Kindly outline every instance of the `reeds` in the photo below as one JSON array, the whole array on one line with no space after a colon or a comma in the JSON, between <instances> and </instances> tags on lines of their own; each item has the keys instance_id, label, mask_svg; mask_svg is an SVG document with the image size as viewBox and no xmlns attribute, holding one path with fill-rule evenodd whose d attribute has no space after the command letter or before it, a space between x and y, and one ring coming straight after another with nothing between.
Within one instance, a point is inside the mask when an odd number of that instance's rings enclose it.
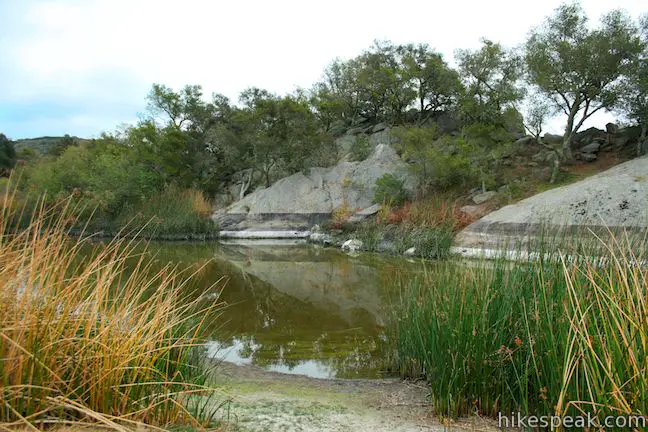
<instances>
[{"instance_id":1,"label":"reeds","mask_svg":"<svg viewBox=\"0 0 648 432\"><path fill-rule=\"evenodd\" d=\"M25 214L24 209L13 207L13 194L6 190L0 212L0 430L16 426L32 428L55 424L98 423L105 427L121 430L143 423L162 427L172 424L188 424L199 429L208 420L191 411L198 395L212 395L214 390L205 385L207 372L195 360L200 348L200 329L204 321L214 310L214 304L202 309L197 300L189 301L182 292L187 278L169 266L155 272L145 255L133 256L130 242L115 241L99 248L89 257L81 253L84 239L71 240L66 234L70 210L66 204L49 212L39 205L26 229L14 231L12 221Z\"/></svg>"},{"instance_id":2,"label":"reeds","mask_svg":"<svg viewBox=\"0 0 648 432\"><path fill-rule=\"evenodd\" d=\"M544 252L533 262L513 263L501 260L466 263L446 262L431 265L425 277L402 287L401 295L396 300L389 335L394 347L395 357L393 363L404 375L425 377L429 383L434 407L438 415L453 417L475 413L496 417L500 413L520 412L532 415L574 415L589 413L601 419L607 415L648 415L648 348L647 269L636 243L611 235L605 241L604 260L571 259Z\"/></svg>"}]
</instances>

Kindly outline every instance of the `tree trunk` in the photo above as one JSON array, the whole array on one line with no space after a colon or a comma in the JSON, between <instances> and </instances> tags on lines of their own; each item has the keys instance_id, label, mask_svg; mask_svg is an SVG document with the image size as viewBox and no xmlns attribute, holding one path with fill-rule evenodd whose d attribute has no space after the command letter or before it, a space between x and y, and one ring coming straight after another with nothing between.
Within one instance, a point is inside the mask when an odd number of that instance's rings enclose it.
<instances>
[{"instance_id":1,"label":"tree trunk","mask_svg":"<svg viewBox=\"0 0 648 432\"><path fill-rule=\"evenodd\" d=\"M564 163L569 163L573 161L572 143L572 139L574 134L574 125L575 117L578 112L579 101L577 100L573 105L568 116L568 120L563 137L562 154Z\"/></svg>"},{"instance_id":2,"label":"tree trunk","mask_svg":"<svg viewBox=\"0 0 648 432\"><path fill-rule=\"evenodd\" d=\"M641 127L641 132L637 145L637 156L641 156L645 153L648 146L647 137L647 133L648 125L644 122Z\"/></svg>"},{"instance_id":3,"label":"tree trunk","mask_svg":"<svg viewBox=\"0 0 648 432\"><path fill-rule=\"evenodd\" d=\"M250 170L249 176L247 182L244 179L243 185L242 183L239 196L239 200L243 199L245 195L245 193L249 188L251 184L252 178L252 170Z\"/></svg>"},{"instance_id":4,"label":"tree trunk","mask_svg":"<svg viewBox=\"0 0 648 432\"><path fill-rule=\"evenodd\" d=\"M550 184L554 184L556 182L558 175L560 171L561 164L560 160L560 156L557 151L554 156L553 162L553 166L550 180Z\"/></svg>"}]
</instances>

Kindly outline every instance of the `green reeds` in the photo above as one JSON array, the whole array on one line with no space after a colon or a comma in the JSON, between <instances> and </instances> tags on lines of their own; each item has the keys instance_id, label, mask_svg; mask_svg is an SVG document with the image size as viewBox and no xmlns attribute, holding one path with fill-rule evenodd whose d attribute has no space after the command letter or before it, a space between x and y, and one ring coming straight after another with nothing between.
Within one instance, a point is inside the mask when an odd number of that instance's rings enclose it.
<instances>
[{"instance_id":1,"label":"green reeds","mask_svg":"<svg viewBox=\"0 0 648 432\"><path fill-rule=\"evenodd\" d=\"M555 251L539 252L532 261L514 262L503 260L467 262L443 262L431 265L425 276L401 288L401 295L396 300L389 331L394 350L393 366L408 376L424 376L428 381L437 415L454 417L475 413L493 416L518 412L535 415L573 415L588 413L598 416L628 414L648 414L647 356L648 330L647 290L648 286L647 272L641 246L623 237L611 234L595 249L602 259L587 259L587 255L566 257Z\"/></svg>"}]
</instances>

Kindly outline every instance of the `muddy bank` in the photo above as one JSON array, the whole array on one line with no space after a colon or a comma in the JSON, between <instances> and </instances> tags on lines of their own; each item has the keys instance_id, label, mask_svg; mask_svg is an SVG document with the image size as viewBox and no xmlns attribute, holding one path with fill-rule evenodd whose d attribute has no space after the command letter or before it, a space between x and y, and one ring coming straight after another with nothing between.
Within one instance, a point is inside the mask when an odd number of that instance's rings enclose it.
<instances>
[{"instance_id":1,"label":"muddy bank","mask_svg":"<svg viewBox=\"0 0 648 432\"><path fill-rule=\"evenodd\" d=\"M434 417L427 400L428 390L424 382L405 382L398 379L356 380L334 379L325 380L265 371L253 366L238 366L222 362L217 371L216 383L232 398L228 407L224 409L224 416L229 415L230 431L314 431L406 432L425 431L443 431L449 426L451 430L472 430L495 431L496 422L475 418L458 420L444 425Z\"/></svg>"}]
</instances>

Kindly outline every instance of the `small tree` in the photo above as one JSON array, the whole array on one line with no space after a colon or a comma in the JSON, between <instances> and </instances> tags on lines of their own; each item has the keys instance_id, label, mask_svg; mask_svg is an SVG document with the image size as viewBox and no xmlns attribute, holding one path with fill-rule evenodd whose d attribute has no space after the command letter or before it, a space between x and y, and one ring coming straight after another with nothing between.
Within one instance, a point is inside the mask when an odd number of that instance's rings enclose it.
<instances>
[{"instance_id":1,"label":"small tree","mask_svg":"<svg viewBox=\"0 0 648 432\"><path fill-rule=\"evenodd\" d=\"M401 206L408 198L408 194L404 187L404 180L397 177L392 174L386 173L375 181L374 203L379 204L388 204L394 206Z\"/></svg>"},{"instance_id":2,"label":"small tree","mask_svg":"<svg viewBox=\"0 0 648 432\"><path fill-rule=\"evenodd\" d=\"M415 93L419 114L419 124L423 123L432 115L441 111L447 110L455 104L462 90L462 86L457 72L449 67L440 53L435 52L426 44L413 45L413 44L397 47L401 57L403 73Z\"/></svg>"},{"instance_id":3,"label":"small tree","mask_svg":"<svg viewBox=\"0 0 648 432\"><path fill-rule=\"evenodd\" d=\"M460 103L459 110L466 123L478 123L504 126L503 112L524 96L524 89L518 84L522 74L522 62L520 57L514 52L503 48L500 44L484 39L480 50L458 50L456 56L459 66L460 75L464 81L465 91Z\"/></svg>"},{"instance_id":4,"label":"small tree","mask_svg":"<svg viewBox=\"0 0 648 432\"><path fill-rule=\"evenodd\" d=\"M0 133L0 173L7 172L13 168L16 162L16 153L14 145L12 141L8 139L5 135Z\"/></svg>"},{"instance_id":5,"label":"small tree","mask_svg":"<svg viewBox=\"0 0 648 432\"><path fill-rule=\"evenodd\" d=\"M633 68L641 51L641 45L637 29L628 16L619 11L610 12L604 16L598 29L590 30L587 25L587 18L579 4L564 4L557 8L555 14L547 19L543 26L533 30L526 43L526 62L528 70L528 80L532 84L551 101L553 105L567 116L562 148L563 158L568 161L573 159L572 152L572 144L573 138L585 121L598 111L611 109L618 103L621 94L620 77L629 73Z\"/></svg>"},{"instance_id":6,"label":"small tree","mask_svg":"<svg viewBox=\"0 0 648 432\"><path fill-rule=\"evenodd\" d=\"M553 146L543 141L542 135L545 122L553 113L553 109L549 101L536 94L530 98L524 118L524 126L528 133L533 136L537 144L552 152L552 170L550 182L554 184L560 171L562 156L561 152Z\"/></svg>"},{"instance_id":7,"label":"small tree","mask_svg":"<svg viewBox=\"0 0 648 432\"><path fill-rule=\"evenodd\" d=\"M643 52L638 61L635 69L627 77L624 82L623 91L621 98L620 110L632 121L641 127L641 131L636 150L637 156L644 154L648 149L648 46L648 14L641 19Z\"/></svg>"}]
</instances>

